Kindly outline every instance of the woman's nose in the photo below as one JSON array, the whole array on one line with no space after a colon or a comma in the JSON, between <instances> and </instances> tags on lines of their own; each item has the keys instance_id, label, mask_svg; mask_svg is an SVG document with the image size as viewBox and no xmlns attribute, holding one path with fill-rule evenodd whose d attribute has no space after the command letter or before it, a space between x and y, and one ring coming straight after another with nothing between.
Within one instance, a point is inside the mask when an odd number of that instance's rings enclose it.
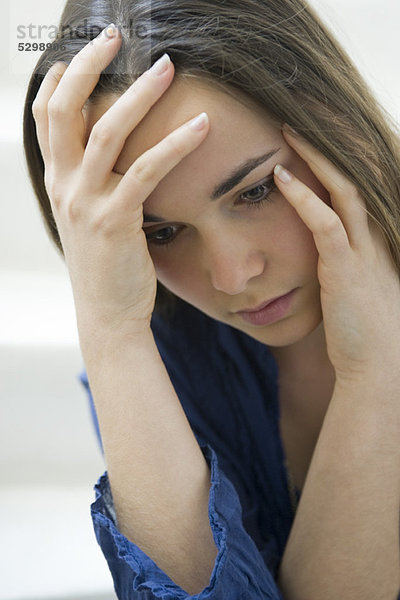
<instances>
[{"instance_id":1,"label":"woman's nose","mask_svg":"<svg viewBox=\"0 0 400 600\"><path fill-rule=\"evenodd\" d=\"M207 267L210 274L211 282L215 289L230 295L238 294L244 291L248 284L249 280L262 274L265 268L265 256L261 250L254 249L250 243L243 240L234 239L229 242L220 238L218 243L212 243L207 250Z\"/></svg>"}]
</instances>

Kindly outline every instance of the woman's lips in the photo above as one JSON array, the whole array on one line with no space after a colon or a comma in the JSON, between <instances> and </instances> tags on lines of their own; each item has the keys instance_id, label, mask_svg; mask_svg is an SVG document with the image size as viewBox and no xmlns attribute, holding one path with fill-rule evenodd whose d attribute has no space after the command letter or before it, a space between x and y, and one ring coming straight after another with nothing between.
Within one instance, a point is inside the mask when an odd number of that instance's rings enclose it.
<instances>
[{"instance_id":1,"label":"woman's lips","mask_svg":"<svg viewBox=\"0 0 400 600\"><path fill-rule=\"evenodd\" d=\"M243 320L253 325L266 325L274 322L284 317L290 307L297 288L284 295L265 302L254 309L247 309L236 312L243 318Z\"/></svg>"},{"instance_id":2,"label":"woman's lips","mask_svg":"<svg viewBox=\"0 0 400 600\"><path fill-rule=\"evenodd\" d=\"M260 310L261 310L270 304L283 296L277 296L279 297L275 297L261 304L255 308L246 308L239 311L238 312L242 313L246 313L257 312Z\"/></svg>"}]
</instances>

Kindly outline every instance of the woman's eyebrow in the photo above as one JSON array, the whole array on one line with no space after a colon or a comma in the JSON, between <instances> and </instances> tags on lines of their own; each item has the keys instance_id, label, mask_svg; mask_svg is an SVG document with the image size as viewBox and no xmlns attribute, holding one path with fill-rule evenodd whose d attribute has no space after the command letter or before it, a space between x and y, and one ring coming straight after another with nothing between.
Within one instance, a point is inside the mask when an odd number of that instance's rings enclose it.
<instances>
[{"instance_id":1,"label":"woman's eyebrow","mask_svg":"<svg viewBox=\"0 0 400 600\"><path fill-rule=\"evenodd\" d=\"M231 171L228 177L215 187L211 194L210 199L212 200L216 200L227 193L236 186L253 170L263 163L267 161L275 155L281 148L271 150L271 151L260 156L249 159ZM143 222L164 222L164 219L155 215L147 214L143 214Z\"/></svg>"},{"instance_id":2,"label":"woman's eyebrow","mask_svg":"<svg viewBox=\"0 0 400 600\"><path fill-rule=\"evenodd\" d=\"M278 152L280 148L271 151L258 157L255 157L247 160L232 171L227 178L215 187L211 195L211 200L215 200L224 195L239 184L249 173L263 163L267 161Z\"/></svg>"}]
</instances>

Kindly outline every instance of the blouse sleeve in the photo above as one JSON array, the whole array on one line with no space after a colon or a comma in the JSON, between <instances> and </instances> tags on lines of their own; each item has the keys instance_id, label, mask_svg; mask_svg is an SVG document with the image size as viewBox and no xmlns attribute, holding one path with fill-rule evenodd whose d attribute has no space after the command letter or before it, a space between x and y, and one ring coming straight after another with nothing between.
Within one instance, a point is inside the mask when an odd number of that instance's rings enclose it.
<instances>
[{"instance_id":1,"label":"blouse sleeve","mask_svg":"<svg viewBox=\"0 0 400 600\"><path fill-rule=\"evenodd\" d=\"M199 594L192 596L171 580L169 576L158 567L156 563L137 546L121 534L118 529L107 472L100 479L95 487L96 499L91 507L91 511L96 537L109 566L114 582L115 591L119 600L152 599L170 600L195 598L199 600L268 600L283 600L271 573L267 568L255 544L244 528L242 522L240 500L233 485L218 466L218 459L212 447L207 444L199 444L211 471L211 483L208 510L210 525L218 552L209 583Z\"/></svg>"}]
</instances>

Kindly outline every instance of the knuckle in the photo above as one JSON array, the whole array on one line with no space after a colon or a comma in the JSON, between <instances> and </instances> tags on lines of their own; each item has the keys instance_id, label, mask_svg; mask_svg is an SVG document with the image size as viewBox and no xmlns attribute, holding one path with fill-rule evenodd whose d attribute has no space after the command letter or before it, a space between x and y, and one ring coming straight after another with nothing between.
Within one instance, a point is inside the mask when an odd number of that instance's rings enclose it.
<instances>
[{"instance_id":1,"label":"knuckle","mask_svg":"<svg viewBox=\"0 0 400 600\"><path fill-rule=\"evenodd\" d=\"M43 105L36 99L35 99L32 104L31 110L34 117L36 119L40 117L41 117L44 112Z\"/></svg>"},{"instance_id":2,"label":"knuckle","mask_svg":"<svg viewBox=\"0 0 400 600\"><path fill-rule=\"evenodd\" d=\"M108 146L112 140L114 136L114 132L111 127L107 124L103 122L98 121L93 127L90 135L90 139L95 145L102 146Z\"/></svg>"},{"instance_id":3,"label":"knuckle","mask_svg":"<svg viewBox=\"0 0 400 600\"><path fill-rule=\"evenodd\" d=\"M53 178L48 177L46 181L46 190L51 203L52 207L57 213L61 210L63 203L63 195L55 184Z\"/></svg>"},{"instance_id":4,"label":"knuckle","mask_svg":"<svg viewBox=\"0 0 400 600\"><path fill-rule=\"evenodd\" d=\"M183 156L187 154L188 148L188 144L186 139L182 135L183 131L177 131L175 135L171 136L169 141L169 145L171 150L174 155Z\"/></svg>"},{"instance_id":5,"label":"knuckle","mask_svg":"<svg viewBox=\"0 0 400 600\"><path fill-rule=\"evenodd\" d=\"M57 189L53 189L49 194L49 198L51 199L51 204L53 209L57 214L61 211L63 204L63 199L62 195Z\"/></svg>"},{"instance_id":6,"label":"knuckle","mask_svg":"<svg viewBox=\"0 0 400 600\"><path fill-rule=\"evenodd\" d=\"M46 192L50 201L53 211L58 215L66 204L68 207L68 202L65 201L65 194L62 187L59 182L57 178L54 174L53 170L45 169L44 177L44 181Z\"/></svg>"},{"instance_id":7,"label":"knuckle","mask_svg":"<svg viewBox=\"0 0 400 600\"><path fill-rule=\"evenodd\" d=\"M50 80L52 80L53 84L54 84L58 85L62 77L62 73L57 70L55 65L53 65L53 68L49 71L47 75Z\"/></svg>"},{"instance_id":8,"label":"knuckle","mask_svg":"<svg viewBox=\"0 0 400 600\"><path fill-rule=\"evenodd\" d=\"M308 203L307 202L309 201L310 197L310 191L307 189L303 187L302 187L300 191L298 193L298 202L303 205Z\"/></svg>"},{"instance_id":9,"label":"knuckle","mask_svg":"<svg viewBox=\"0 0 400 600\"><path fill-rule=\"evenodd\" d=\"M143 154L135 163L134 171L134 175L136 179L140 182L145 183L149 182L155 179L156 175L156 170L154 164L149 160L150 159Z\"/></svg>"},{"instance_id":10,"label":"knuckle","mask_svg":"<svg viewBox=\"0 0 400 600\"><path fill-rule=\"evenodd\" d=\"M53 97L49 100L48 105L48 111L49 117L53 119L57 119L66 115L68 111L68 106L64 103L60 101L56 98Z\"/></svg>"},{"instance_id":11,"label":"knuckle","mask_svg":"<svg viewBox=\"0 0 400 600\"><path fill-rule=\"evenodd\" d=\"M327 217L321 225L321 232L325 235L332 236L338 233L342 230L342 226L340 220L336 214L332 214L331 216Z\"/></svg>"},{"instance_id":12,"label":"knuckle","mask_svg":"<svg viewBox=\"0 0 400 600\"><path fill-rule=\"evenodd\" d=\"M76 198L72 198L74 199L69 200L66 207L66 212L69 222L73 224L78 222L80 220L82 213L82 203Z\"/></svg>"},{"instance_id":13,"label":"knuckle","mask_svg":"<svg viewBox=\"0 0 400 600\"><path fill-rule=\"evenodd\" d=\"M107 208L96 211L92 216L90 220L89 227L90 231L95 235L100 237L106 240L112 239L115 235L118 230L119 229L115 227L116 215Z\"/></svg>"}]
</instances>

